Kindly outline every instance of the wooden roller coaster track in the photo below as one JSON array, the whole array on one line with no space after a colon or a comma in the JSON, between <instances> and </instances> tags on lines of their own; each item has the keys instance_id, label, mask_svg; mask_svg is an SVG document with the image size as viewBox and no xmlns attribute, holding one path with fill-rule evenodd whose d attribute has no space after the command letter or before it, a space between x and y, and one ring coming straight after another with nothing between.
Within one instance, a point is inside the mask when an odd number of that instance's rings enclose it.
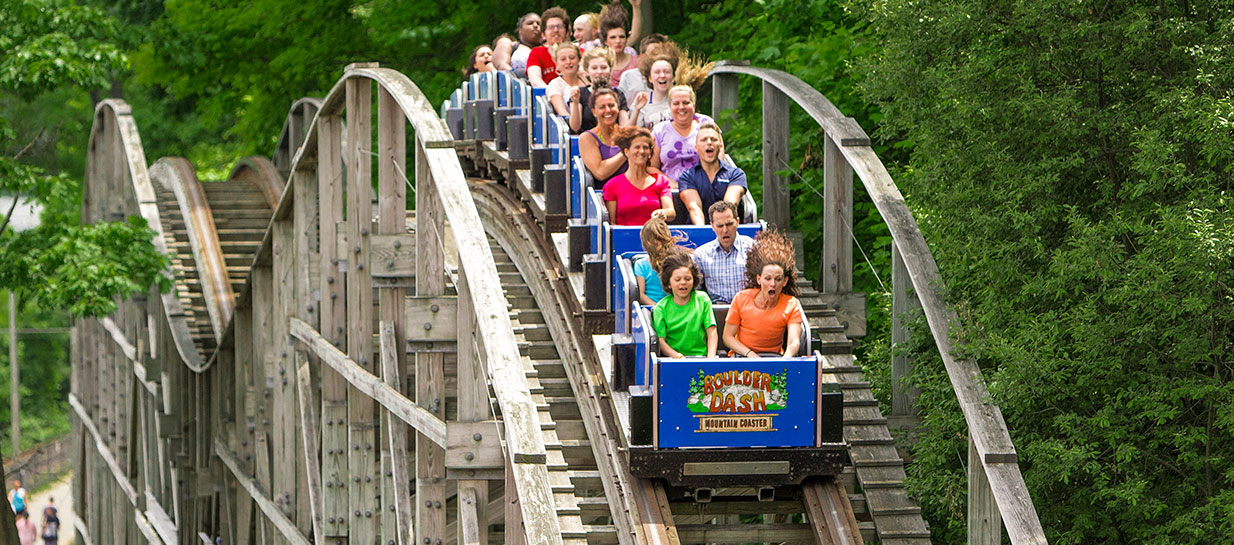
<instances>
[{"instance_id":1,"label":"wooden roller coaster track","mask_svg":"<svg viewBox=\"0 0 1234 545\"><path fill-rule=\"evenodd\" d=\"M851 289L852 174L863 182L896 240L897 296L919 298L972 433L970 532L982 543L998 543L1003 524L1014 544L1046 543L1001 416L989 399L975 363L952 355L957 316L944 303L937 267L905 203L860 127L814 90L787 73L721 62L712 73L716 109L736 108L735 76L755 76L764 82L764 156L787 161L788 107L796 102L825 129L827 217L819 287L802 297L828 351L829 378L842 386L851 472L778 491L773 502L750 501L748 490L718 488L710 504L631 474L624 459L625 441L600 347L584 328L580 291L547 227L542 198L525 186L526 166L481 142L457 142L420 91L402 74L370 64L352 64L324 99L302 99L291 108L274 158L241 159L225 181L202 181L184 158L163 158L148 167L133 114L122 100L99 103L90 142L82 220L95 223L139 214L154 228L156 247L172 256L175 290L126 300L111 317L74 324L71 405L73 409L76 531L81 543L269 543L510 544L849 543L928 544L929 532L903 486L905 473L884 419L850 352L837 307ZM765 217L784 226L792 213L777 162L764 160ZM414 214L406 208L408 188L414 191Z\"/></svg>"}]
</instances>

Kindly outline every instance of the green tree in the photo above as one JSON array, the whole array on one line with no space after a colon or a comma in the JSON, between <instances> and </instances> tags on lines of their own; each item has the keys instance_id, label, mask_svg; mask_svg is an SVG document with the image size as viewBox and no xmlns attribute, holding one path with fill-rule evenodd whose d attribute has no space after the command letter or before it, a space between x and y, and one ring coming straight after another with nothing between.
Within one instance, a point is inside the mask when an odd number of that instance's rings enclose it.
<instances>
[{"instance_id":1,"label":"green tree","mask_svg":"<svg viewBox=\"0 0 1234 545\"><path fill-rule=\"evenodd\" d=\"M1009 423L1035 503L1052 543L1209 543L1234 541L1234 400L1230 366L1234 320L1234 221L1229 205L1234 148L1230 147L1234 83L1234 13L1225 2L1031 2L887 0L861 5L879 48L858 62L862 90L884 113L881 135L913 143L911 158L898 174L968 329L965 337ZM962 541L964 428L940 365L921 365L926 427L911 474L941 543Z\"/></svg>"}]
</instances>

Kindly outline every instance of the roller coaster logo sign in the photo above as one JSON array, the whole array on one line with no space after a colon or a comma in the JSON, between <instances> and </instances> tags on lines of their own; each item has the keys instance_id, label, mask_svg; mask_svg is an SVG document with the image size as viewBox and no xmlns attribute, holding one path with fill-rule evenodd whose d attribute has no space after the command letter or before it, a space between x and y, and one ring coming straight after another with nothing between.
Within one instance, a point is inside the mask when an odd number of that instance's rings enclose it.
<instances>
[{"instance_id":1,"label":"roller coaster logo sign","mask_svg":"<svg viewBox=\"0 0 1234 545\"><path fill-rule=\"evenodd\" d=\"M708 375L699 367L696 378L691 379L687 407L698 418L698 432L760 432L775 431L774 418L778 414L766 412L784 410L788 404L787 368L775 375L755 370L730 370Z\"/></svg>"}]
</instances>

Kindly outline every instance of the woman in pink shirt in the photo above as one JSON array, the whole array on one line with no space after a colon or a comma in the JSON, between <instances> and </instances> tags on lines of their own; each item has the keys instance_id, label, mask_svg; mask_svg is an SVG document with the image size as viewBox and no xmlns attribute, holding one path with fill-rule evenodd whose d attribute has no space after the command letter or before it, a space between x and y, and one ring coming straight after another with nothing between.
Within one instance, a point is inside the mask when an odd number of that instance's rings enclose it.
<instances>
[{"instance_id":1,"label":"woman in pink shirt","mask_svg":"<svg viewBox=\"0 0 1234 545\"><path fill-rule=\"evenodd\" d=\"M603 186L603 195L610 222L616 225L641 226L654 216L668 222L675 218L675 211L671 198L671 180L658 172L649 172L653 144L651 134L647 129L638 127L619 127L615 129L615 142L625 156L628 167L626 172L613 177Z\"/></svg>"}]
</instances>

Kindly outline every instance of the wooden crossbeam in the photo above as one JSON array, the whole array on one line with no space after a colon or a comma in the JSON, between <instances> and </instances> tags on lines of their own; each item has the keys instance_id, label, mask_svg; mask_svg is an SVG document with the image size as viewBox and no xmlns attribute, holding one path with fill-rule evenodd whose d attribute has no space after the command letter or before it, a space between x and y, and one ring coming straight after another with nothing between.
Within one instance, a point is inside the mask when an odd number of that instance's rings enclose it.
<instances>
[{"instance_id":1,"label":"wooden crossbeam","mask_svg":"<svg viewBox=\"0 0 1234 545\"><path fill-rule=\"evenodd\" d=\"M350 384L376 401L392 414L405 422L443 448L447 446L447 427L445 422L439 419L430 412L420 407L374 375L370 373L331 344L314 329L306 323L296 318L290 318L290 332L325 363L345 378Z\"/></svg>"},{"instance_id":2,"label":"wooden crossbeam","mask_svg":"<svg viewBox=\"0 0 1234 545\"><path fill-rule=\"evenodd\" d=\"M216 438L214 444L214 452L256 503L262 511L275 526L284 538L294 545L312 545L299 531L293 522L286 517L278 506L261 491L253 477L246 474L240 470L239 462L233 453L227 447L221 438Z\"/></svg>"}]
</instances>

